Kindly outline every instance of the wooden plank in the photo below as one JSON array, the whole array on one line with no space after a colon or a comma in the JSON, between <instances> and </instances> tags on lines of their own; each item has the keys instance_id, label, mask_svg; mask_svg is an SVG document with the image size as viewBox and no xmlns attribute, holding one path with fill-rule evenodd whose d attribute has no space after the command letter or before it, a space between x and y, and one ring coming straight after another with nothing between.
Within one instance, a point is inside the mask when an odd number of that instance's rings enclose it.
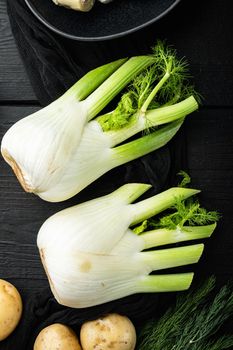
<instances>
[{"instance_id":1,"label":"wooden plank","mask_svg":"<svg viewBox=\"0 0 233 350\"><path fill-rule=\"evenodd\" d=\"M186 126L187 157L188 163L188 169L193 181L192 186L202 190L200 196L202 205L210 210L216 210L221 214L221 218L216 230L210 240L205 243L205 251L203 257L197 267L199 275L208 275L215 274L220 282L225 282L233 277L232 255L233 249L233 226L232 219L233 211L232 207L233 189L233 139L232 135L233 129L233 111L231 108L227 109L218 108L218 109L211 108L209 109L203 109L192 117L188 118Z\"/></svg>"},{"instance_id":2,"label":"wooden plank","mask_svg":"<svg viewBox=\"0 0 233 350\"><path fill-rule=\"evenodd\" d=\"M5 101L10 101L8 100L16 101L37 100L31 86L29 80L27 76L21 59L17 50L15 42L13 38L7 13L6 4L6 0L1 0L0 3L0 100Z\"/></svg>"},{"instance_id":3,"label":"wooden plank","mask_svg":"<svg viewBox=\"0 0 233 350\"><path fill-rule=\"evenodd\" d=\"M17 286L24 297L27 293L35 291L43 287L47 282L46 277L42 268L36 246L36 234L40 224L36 211L38 207L33 205L36 198L27 197L18 184L8 166L1 157L0 160L0 251L0 277L9 280ZM0 127L0 140L8 128L17 120L24 116L37 111L38 107L0 107L1 122Z\"/></svg>"}]
</instances>

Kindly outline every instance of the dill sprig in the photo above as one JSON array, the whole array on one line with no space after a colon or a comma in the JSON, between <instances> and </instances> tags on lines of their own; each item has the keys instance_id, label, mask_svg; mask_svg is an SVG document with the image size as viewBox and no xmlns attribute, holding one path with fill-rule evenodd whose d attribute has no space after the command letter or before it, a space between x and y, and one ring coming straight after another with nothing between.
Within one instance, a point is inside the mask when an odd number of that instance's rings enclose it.
<instances>
[{"instance_id":1,"label":"dill sprig","mask_svg":"<svg viewBox=\"0 0 233 350\"><path fill-rule=\"evenodd\" d=\"M150 67L146 69L133 80L128 89L122 96L115 110L102 116L97 119L104 131L117 130L129 125L137 115L145 114L147 110L155 109L162 106L166 106L174 104L192 95L199 100L199 96L195 91L193 86L189 82L190 76L188 72L188 66L187 61L183 58L178 58L177 55L176 50L159 40L153 49L152 57L154 58L154 64ZM148 119L148 130L150 127L150 123Z\"/></svg>"},{"instance_id":2,"label":"dill sprig","mask_svg":"<svg viewBox=\"0 0 233 350\"><path fill-rule=\"evenodd\" d=\"M200 287L195 290L192 289L188 292L182 292L178 294L176 303L173 307L169 308L165 314L159 319L153 319L147 322L143 328L139 336L137 350L215 350L230 349L233 345L233 334L217 337L217 333L228 319L233 315L233 290L231 285L229 284L217 291L215 287L215 278L212 276Z\"/></svg>"}]
</instances>

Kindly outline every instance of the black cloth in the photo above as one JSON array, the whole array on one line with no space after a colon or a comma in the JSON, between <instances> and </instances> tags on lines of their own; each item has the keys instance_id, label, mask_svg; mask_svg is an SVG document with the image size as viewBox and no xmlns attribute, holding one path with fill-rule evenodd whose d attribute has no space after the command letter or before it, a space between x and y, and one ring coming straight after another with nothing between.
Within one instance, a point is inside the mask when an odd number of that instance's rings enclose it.
<instances>
[{"instance_id":1,"label":"black cloth","mask_svg":"<svg viewBox=\"0 0 233 350\"><path fill-rule=\"evenodd\" d=\"M49 289L45 289L44 291L35 295L32 295L26 303L22 319L20 324L9 338L3 342L3 347L0 349L9 350L14 350L16 345L18 350L32 350L34 342L38 334L43 328L55 323L61 323L70 327L79 335L81 325L86 321L95 319L109 313L116 312L129 317L136 327L138 332L148 319L148 315L154 315L157 311L157 304L155 295L149 294L146 298L139 294L121 299L98 306L78 310L61 306L54 299ZM168 298L163 297L165 301ZM165 310L164 306L161 310Z\"/></svg>"},{"instance_id":2,"label":"black cloth","mask_svg":"<svg viewBox=\"0 0 233 350\"><path fill-rule=\"evenodd\" d=\"M232 65L231 28L228 7L228 1L209 0L204 2L200 0L183 1L173 12L159 22L141 31L122 38L104 42L90 43L71 41L58 36L48 30L30 13L23 0L8 0L8 11L13 32L35 93L42 106L46 105L59 96L85 73L92 68L121 57L148 53L151 46L155 43L156 39L166 39L177 48L179 54L187 56L191 64L191 69L196 81L197 88L204 97L204 106L232 106L232 78L225 79L226 75L232 73ZM57 304L47 288L43 293L33 295L25 302L24 315L19 327L7 340L2 343L4 350L23 349L27 350L32 349L35 337L42 328L52 323L59 322L72 326L74 330L78 331L80 325L83 321L97 317L107 312L119 312L128 315L139 329L145 320L164 309L171 296L145 295L136 295L89 309L75 310L63 307ZM96 182L93 188L94 194L100 195L104 184L108 192L126 182L138 181L152 183L154 194L175 183L175 175L180 169L188 170L185 124L181 131L167 147L112 171L111 176L107 174ZM226 45L228 49L227 55L225 49Z\"/></svg>"}]
</instances>

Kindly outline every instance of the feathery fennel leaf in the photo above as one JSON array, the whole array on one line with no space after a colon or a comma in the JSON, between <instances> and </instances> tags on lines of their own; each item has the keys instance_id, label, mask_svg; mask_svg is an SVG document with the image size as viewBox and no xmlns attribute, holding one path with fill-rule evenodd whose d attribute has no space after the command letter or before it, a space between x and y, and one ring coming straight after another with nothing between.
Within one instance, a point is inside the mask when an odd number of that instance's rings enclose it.
<instances>
[{"instance_id":1,"label":"feathery fennel leaf","mask_svg":"<svg viewBox=\"0 0 233 350\"><path fill-rule=\"evenodd\" d=\"M133 230L134 233L139 235L140 234L142 233L147 229L148 225L148 220L144 220L140 225L135 227Z\"/></svg>"},{"instance_id":2,"label":"feathery fennel leaf","mask_svg":"<svg viewBox=\"0 0 233 350\"><path fill-rule=\"evenodd\" d=\"M137 350L215 350L230 349L233 345L233 335L225 335L217 338L216 332L223 326L224 322L230 318L233 314L233 291L232 286L228 285L224 286L218 293L215 288L215 279L212 275L200 288L181 293L177 297L176 304L167 311L159 320L155 319L149 320L139 335Z\"/></svg>"},{"instance_id":3,"label":"feathery fennel leaf","mask_svg":"<svg viewBox=\"0 0 233 350\"><path fill-rule=\"evenodd\" d=\"M212 350L217 350L232 349L233 347L233 335L229 335L227 336L223 336L218 339L213 340L208 342L203 342L203 348L201 349ZM199 348L200 350L200 347Z\"/></svg>"},{"instance_id":4,"label":"feathery fennel leaf","mask_svg":"<svg viewBox=\"0 0 233 350\"><path fill-rule=\"evenodd\" d=\"M182 228L186 224L191 225L189 226L206 225L215 222L219 221L219 216L218 212L214 211L208 211L204 208L200 207L200 205L197 199L190 198L190 200L182 200L178 197L174 206L171 210L172 212L165 215L159 218L157 222L154 218L154 220L150 220L149 225L155 228L163 228L174 229L178 227Z\"/></svg>"},{"instance_id":5,"label":"feathery fennel leaf","mask_svg":"<svg viewBox=\"0 0 233 350\"><path fill-rule=\"evenodd\" d=\"M177 196L175 204L172 207L160 216L154 217L147 220L138 226L137 226L132 230L137 234L141 234L147 229L165 228L167 229L174 230L178 228L182 230L184 225L195 226L201 226L206 225L217 222L220 218L220 214L216 211L209 211L201 207L198 199L194 196L182 201L182 199ZM178 187L186 187L190 184L191 180L190 176L184 171L181 171L178 173L182 178L181 182L178 185Z\"/></svg>"},{"instance_id":6,"label":"feathery fennel leaf","mask_svg":"<svg viewBox=\"0 0 233 350\"><path fill-rule=\"evenodd\" d=\"M198 95L189 81L188 66L187 62L183 59L179 59L175 50L159 40L153 49L154 64L140 73L132 82L129 86L127 91L123 94L115 110L99 117L97 119L103 130L103 131L118 130L128 125L132 120L150 109L155 109L162 106L166 106L174 104L192 95L198 98ZM148 130L150 126L148 121Z\"/></svg>"},{"instance_id":7,"label":"feathery fennel leaf","mask_svg":"<svg viewBox=\"0 0 233 350\"><path fill-rule=\"evenodd\" d=\"M97 119L101 126L104 131L115 130L116 130L120 129L126 125L128 125L133 117L135 112L137 111L136 103L137 103L134 98L133 93L132 91L129 91L123 95L115 110L114 111L101 116L102 117L97 118Z\"/></svg>"},{"instance_id":8,"label":"feathery fennel leaf","mask_svg":"<svg viewBox=\"0 0 233 350\"><path fill-rule=\"evenodd\" d=\"M185 171L181 170L177 175L181 176L182 178L181 182L178 185L178 187L185 187L191 183L191 179L189 175Z\"/></svg>"}]
</instances>

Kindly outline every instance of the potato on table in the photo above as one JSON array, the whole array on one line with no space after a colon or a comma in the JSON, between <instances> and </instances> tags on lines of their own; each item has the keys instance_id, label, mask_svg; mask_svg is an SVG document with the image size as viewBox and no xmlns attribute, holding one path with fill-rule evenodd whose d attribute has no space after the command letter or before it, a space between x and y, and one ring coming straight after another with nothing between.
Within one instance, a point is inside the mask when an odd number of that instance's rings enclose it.
<instances>
[{"instance_id":1,"label":"potato on table","mask_svg":"<svg viewBox=\"0 0 233 350\"><path fill-rule=\"evenodd\" d=\"M0 279L0 341L4 339L10 335L16 327L21 317L22 313L22 302L21 297L19 293L15 287L10 283L4 280Z\"/></svg>"},{"instance_id":2,"label":"potato on table","mask_svg":"<svg viewBox=\"0 0 233 350\"><path fill-rule=\"evenodd\" d=\"M83 350L134 350L136 343L136 332L133 324L127 317L112 313L106 316L93 321L86 322L82 325L80 335L80 339Z\"/></svg>"},{"instance_id":3,"label":"potato on table","mask_svg":"<svg viewBox=\"0 0 233 350\"><path fill-rule=\"evenodd\" d=\"M77 337L74 331L70 328L62 324L56 323L58 324L53 324L43 329L38 335L34 344L33 350L81 350L81 348Z\"/></svg>"}]
</instances>

